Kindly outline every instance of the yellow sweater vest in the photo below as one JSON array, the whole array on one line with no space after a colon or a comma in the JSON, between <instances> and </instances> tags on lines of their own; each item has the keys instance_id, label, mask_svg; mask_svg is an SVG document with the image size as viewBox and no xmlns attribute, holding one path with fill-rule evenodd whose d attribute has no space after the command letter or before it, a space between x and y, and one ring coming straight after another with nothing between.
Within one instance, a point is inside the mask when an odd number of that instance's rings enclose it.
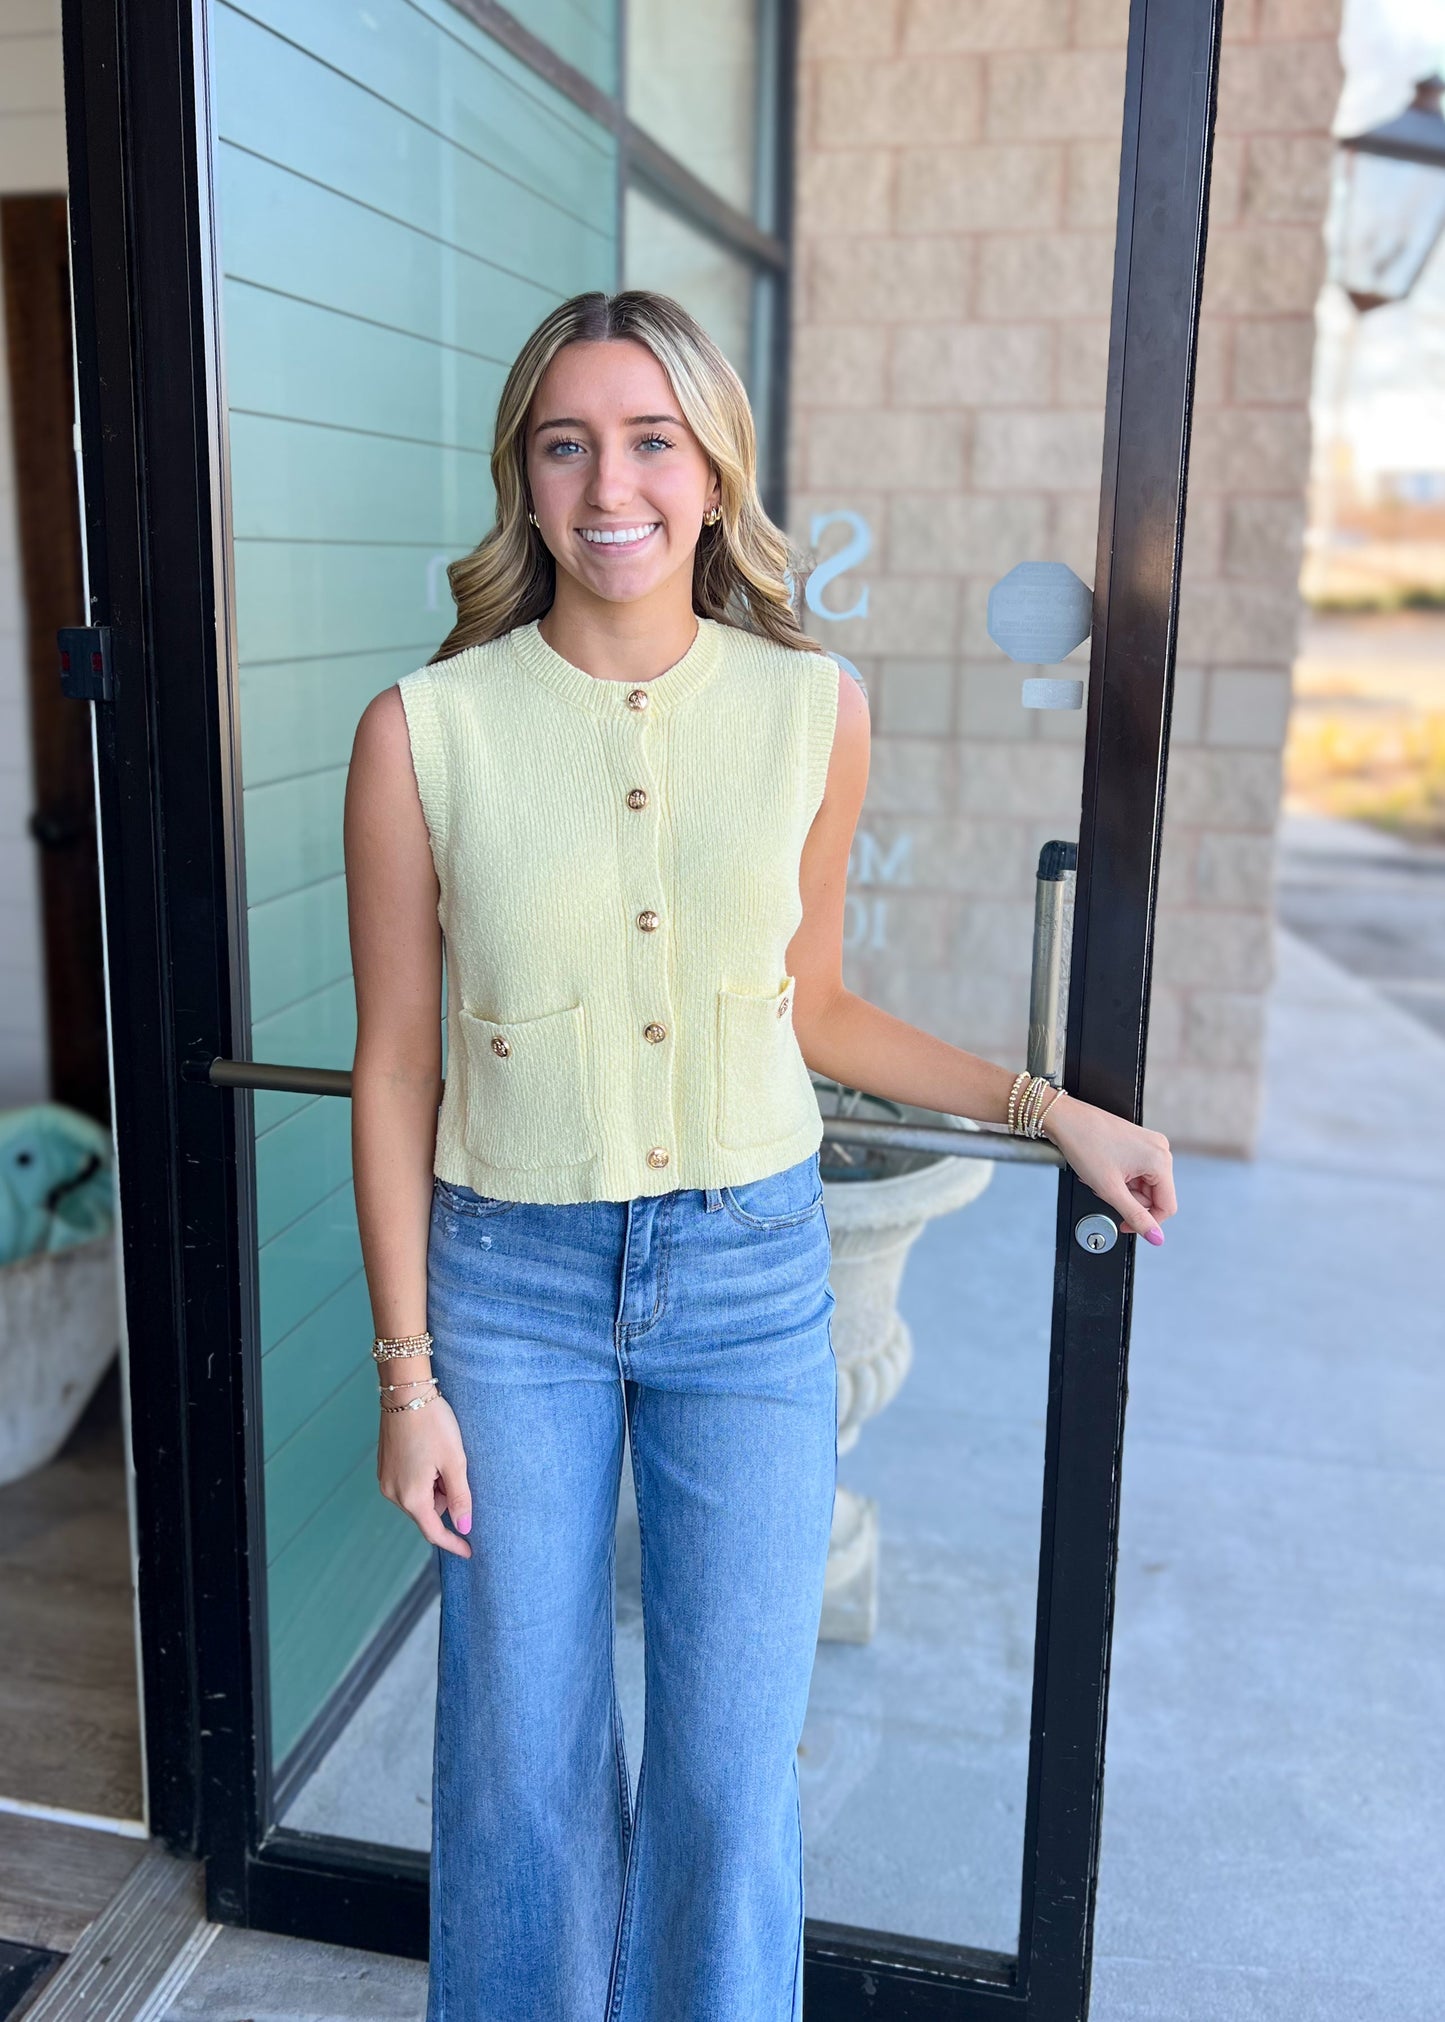
<instances>
[{"instance_id":1,"label":"yellow sweater vest","mask_svg":"<svg viewBox=\"0 0 1445 2022\"><path fill-rule=\"evenodd\" d=\"M433 1163L437 1176L491 1197L560 1204L738 1184L787 1168L819 1147L823 1122L792 1024L793 978L783 971L787 947L802 917L798 874L802 846L823 794L836 720L838 664L704 618L686 656L659 676L635 685L589 676L548 647L534 624L406 675L398 682L439 884L447 979L447 1068Z\"/></svg>"}]
</instances>

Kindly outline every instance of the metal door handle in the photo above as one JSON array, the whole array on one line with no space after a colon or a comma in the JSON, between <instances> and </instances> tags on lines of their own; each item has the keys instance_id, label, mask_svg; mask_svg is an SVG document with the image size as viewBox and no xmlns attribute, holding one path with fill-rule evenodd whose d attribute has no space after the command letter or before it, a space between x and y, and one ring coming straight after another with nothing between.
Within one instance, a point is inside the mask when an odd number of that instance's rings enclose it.
<instances>
[{"instance_id":1,"label":"metal door handle","mask_svg":"<svg viewBox=\"0 0 1445 2022\"><path fill-rule=\"evenodd\" d=\"M1061 1167L1066 1162L1051 1141L1015 1138L964 1119L937 1125L913 1125L873 1119L824 1117L824 1137L830 1141L881 1144L904 1150L932 1151L949 1156ZM215 1087L350 1098L350 1071L267 1063L252 1063L217 1057L186 1062L181 1078Z\"/></svg>"},{"instance_id":2,"label":"metal door handle","mask_svg":"<svg viewBox=\"0 0 1445 2022\"><path fill-rule=\"evenodd\" d=\"M1074 898L1078 849L1072 842L1050 841L1040 851L1036 879L1027 1061L1028 1072L1060 1082L1069 966L1066 926Z\"/></svg>"}]
</instances>

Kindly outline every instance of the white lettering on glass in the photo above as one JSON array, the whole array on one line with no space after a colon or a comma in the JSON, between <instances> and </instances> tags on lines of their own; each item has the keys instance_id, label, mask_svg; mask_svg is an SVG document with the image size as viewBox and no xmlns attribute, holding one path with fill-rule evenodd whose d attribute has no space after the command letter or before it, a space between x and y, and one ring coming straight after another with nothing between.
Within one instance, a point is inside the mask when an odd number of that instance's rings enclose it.
<instances>
[{"instance_id":1,"label":"white lettering on glass","mask_svg":"<svg viewBox=\"0 0 1445 2022\"><path fill-rule=\"evenodd\" d=\"M887 897L880 895L864 896L850 893L845 896L843 946L849 950L885 951L887 947Z\"/></svg>"},{"instance_id":2,"label":"white lettering on glass","mask_svg":"<svg viewBox=\"0 0 1445 2022\"><path fill-rule=\"evenodd\" d=\"M906 832L896 834L885 856L874 834L861 830L854 839L857 856L857 883L865 885L912 884L912 835ZM854 863L851 852L847 875L852 882L854 875Z\"/></svg>"},{"instance_id":3,"label":"white lettering on glass","mask_svg":"<svg viewBox=\"0 0 1445 2022\"><path fill-rule=\"evenodd\" d=\"M436 611L442 608L441 592L442 586L450 587L446 583L445 571L451 558L444 554L434 554L428 558L426 565L426 610Z\"/></svg>"},{"instance_id":4,"label":"white lettering on glass","mask_svg":"<svg viewBox=\"0 0 1445 2022\"><path fill-rule=\"evenodd\" d=\"M815 549L829 526L844 525L851 529L851 536L841 548L818 563L809 576L805 589L806 607L824 620L840 622L867 616L869 601L868 585L862 585L854 602L847 609L831 609L823 602L823 594L830 584L865 560L872 547L871 529L862 514L849 510L836 510L814 515L810 527L810 543Z\"/></svg>"},{"instance_id":5,"label":"white lettering on glass","mask_svg":"<svg viewBox=\"0 0 1445 2022\"><path fill-rule=\"evenodd\" d=\"M906 831L897 833L885 848L871 831L859 830L848 859L843 941L845 948L880 952L888 948L888 896L867 887L913 885L913 837Z\"/></svg>"}]
</instances>

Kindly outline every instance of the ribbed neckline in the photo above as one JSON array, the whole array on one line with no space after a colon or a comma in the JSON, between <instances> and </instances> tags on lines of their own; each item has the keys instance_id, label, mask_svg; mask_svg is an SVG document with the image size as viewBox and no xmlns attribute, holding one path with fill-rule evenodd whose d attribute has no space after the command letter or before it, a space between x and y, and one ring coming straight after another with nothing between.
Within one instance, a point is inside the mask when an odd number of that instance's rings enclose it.
<instances>
[{"instance_id":1,"label":"ribbed neckline","mask_svg":"<svg viewBox=\"0 0 1445 2022\"><path fill-rule=\"evenodd\" d=\"M658 675L635 683L592 676L557 653L542 637L537 621L515 628L508 636L517 661L530 675L570 701L596 715L636 717L639 713L628 706L627 697L634 687L645 689L649 698L647 718L664 713L703 687L714 673L720 659L721 635L726 628L716 621L699 616L696 638L682 658Z\"/></svg>"}]
</instances>

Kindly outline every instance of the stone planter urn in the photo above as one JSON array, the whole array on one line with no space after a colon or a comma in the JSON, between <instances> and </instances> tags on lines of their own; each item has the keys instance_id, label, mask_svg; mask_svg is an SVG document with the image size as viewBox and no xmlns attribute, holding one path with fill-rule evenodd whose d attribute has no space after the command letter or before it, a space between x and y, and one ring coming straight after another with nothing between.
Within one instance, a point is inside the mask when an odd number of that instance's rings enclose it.
<instances>
[{"instance_id":1,"label":"stone planter urn","mask_svg":"<svg viewBox=\"0 0 1445 2022\"><path fill-rule=\"evenodd\" d=\"M856 1446L864 1425L894 1399L911 1365L914 1342L896 1303L909 1250L930 1220L966 1207L981 1195L993 1175L992 1161L832 1141L824 1145L821 1159L825 1208L832 1244L831 1286L837 1303L832 1316L832 1339L838 1371L839 1460ZM877 1619L878 1510L876 1502L840 1484L836 1491L820 1639L864 1643L873 1637ZM815 1082L823 1115L859 1115L968 1131L966 1121Z\"/></svg>"},{"instance_id":2,"label":"stone planter urn","mask_svg":"<svg viewBox=\"0 0 1445 2022\"><path fill-rule=\"evenodd\" d=\"M69 1436L119 1347L119 1318L115 1237L109 1231L57 1252L32 1254L0 1267L0 1382L6 1402L0 1421L0 1485L15 1481L51 1460Z\"/></svg>"},{"instance_id":3,"label":"stone planter urn","mask_svg":"<svg viewBox=\"0 0 1445 2022\"><path fill-rule=\"evenodd\" d=\"M119 1306L110 1133L101 1123L61 1103L42 1103L0 1113L0 1396L0 1484L15 1481L52 1459L71 1432L119 1347Z\"/></svg>"}]
</instances>

